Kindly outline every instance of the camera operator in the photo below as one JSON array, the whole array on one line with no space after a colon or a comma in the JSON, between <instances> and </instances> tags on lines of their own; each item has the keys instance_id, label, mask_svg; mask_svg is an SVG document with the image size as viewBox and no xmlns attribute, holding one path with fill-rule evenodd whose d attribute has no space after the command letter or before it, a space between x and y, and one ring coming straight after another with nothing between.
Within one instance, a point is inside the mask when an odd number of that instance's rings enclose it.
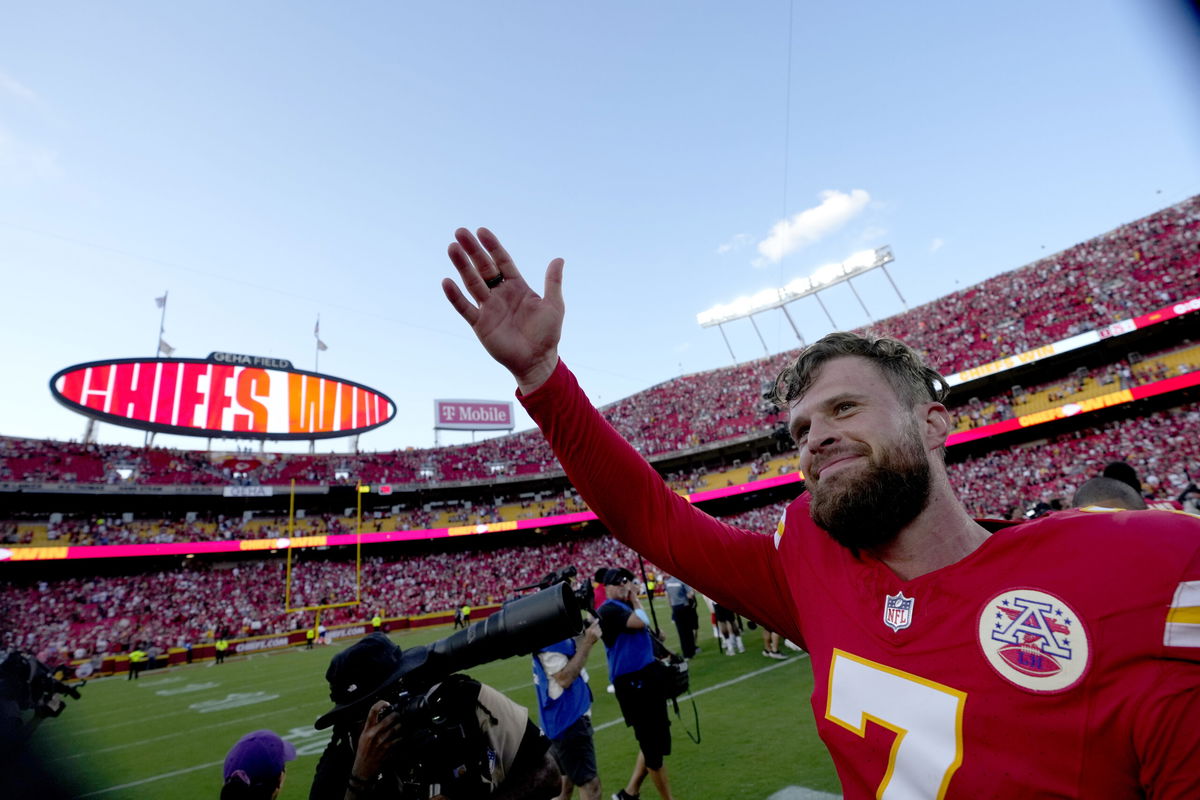
<instances>
[{"instance_id":1,"label":"camera operator","mask_svg":"<svg viewBox=\"0 0 1200 800\"><path fill-rule=\"evenodd\" d=\"M601 784L598 773L590 714L592 695L585 666L593 646L601 635L599 621L593 621L580 636L566 639L548 646L533 654L533 678L539 705L539 713L542 726L551 743L551 751L562 773L562 788L557 800L570 800L574 787L579 786L581 800L600 800Z\"/></svg>"},{"instance_id":2,"label":"camera operator","mask_svg":"<svg viewBox=\"0 0 1200 800\"><path fill-rule=\"evenodd\" d=\"M431 729L409 730L414 721L392 707L396 697L385 697L405 673L401 649L382 634L370 634L333 657L326 674L335 708L316 721L317 729L334 726L333 737L321 757L310 792L310 800L362 800L370 797L403 800L445 797L450 800L487 797L496 800L554 797L560 788L559 773L547 751L550 744L528 717L528 711L493 689L462 675L451 675L407 700L430 710L426 718L441 731L451 730L460 736L448 747ZM447 767L444 774L430 765L425 760L436 760Z\"/></svg>"},{"instance_id":3,"label":"camera operator","mask_svg":"<svg viewBox=\"0 0 1200 800\"><path fill-rule=\"evenodd\" d=\"M40 800L57 800L78 796L78 791L70 774L61 769L61 764L50 764L56 754L53 748L41 748L33 737L43 720L59 716L66 708L65 698L81 699L79 690L60 681L48 666L33 655L0 646L0 796L6 800L24 800L28 798Z\"/></svg>"},{"instance_id":4,"label":"camera operator","mask_svg":"<svg viewBox=\"0 0 1200 800\"><path fill-rule=\"evenodd\" d=\"M601 578L608 598L598 611L603 639L606 646L610 680L627 726L632 726L640 748L634 769L626 787L614 795L614 800L628 800L639 797L642 782L649 775L662 800L672 800L664 757L671 752L670 725L660 663L655 660L649 625L641 606L633 574L627 569L614 567L605 570Z\"/></svg>"}]
</instances>

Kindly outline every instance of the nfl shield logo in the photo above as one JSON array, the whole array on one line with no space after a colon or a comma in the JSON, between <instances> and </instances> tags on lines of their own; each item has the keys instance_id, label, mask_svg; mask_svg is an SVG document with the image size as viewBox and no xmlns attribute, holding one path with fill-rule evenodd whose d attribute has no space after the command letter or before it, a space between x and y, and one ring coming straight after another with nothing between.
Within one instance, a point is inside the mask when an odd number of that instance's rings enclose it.
<instances>
[{"instance_id":1,"label":"nfl shield logo","mask_svg":"<svg viewBox=\"0 0 1200 800\"><path fill-rule=\"evenodd\" d=\"M912 614L915 598L907 598L901 591L896 594L886 596L883 618L884 622L895 632L910 627L912 620Z\"/></svg>"}]
</instances>

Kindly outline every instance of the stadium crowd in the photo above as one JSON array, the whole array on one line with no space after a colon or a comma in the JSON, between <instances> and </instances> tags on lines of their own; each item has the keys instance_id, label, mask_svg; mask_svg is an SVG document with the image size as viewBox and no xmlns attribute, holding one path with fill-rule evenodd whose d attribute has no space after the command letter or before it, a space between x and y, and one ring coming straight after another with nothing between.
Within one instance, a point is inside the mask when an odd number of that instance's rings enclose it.
<instances>
[{"instance_id":1,"label":"stadium crowd","mask_svg":"<svg viewBox=\"0 0 1200 800\"><path fill-rule=\"evenodd\" d=\"M871 331L899 338L924 353L930 365L947 375L1143 314L1200 295L1200 196L1186 201L1038 261L987 280L871 326Z\"/></svg>"},{"instance_id":2,"label":"stadium crowd","mask_svg":"<svg viewBox=\"0 0 1200 800\"><path fill-rule=\"evenodd\" d=\"M80 657L122 649L132 642L153 642L162 647L205 641L218 634L241 635L279 633L302 628L312 620L310 614L284 612L284 562L276 558L219 568L198 566L149 574L107 578L77 578L26 585L6 585L0 592L3 626L21 646L51 658ZM950 478L973 517L1023 519L1035 505L1066 507L1075 489L1116 459L1131 463L1140 475L1147 501L1172 501L1194 488L1193 476L1200 471L1200 441L1193 435L1200 423L1200 403L1061 435L1032 445L1007 448L949 465ZM609 536L526 547L441 553L393 559L367 558L362 571L362 605L329 610L323 618L328 625L364 620L378 610L394 617L447 611L463 604L498 603L552 570L572 563L585 575L604 564L637 565L636 554ZM307 558L301 553L292 578L292 607L342 602L356 595L353 564ZM772 533L786 503L776 503L730 516L731 524Z\"/></svg>"},{"instance_id":3,"label":"stadium crowd","mask_svg":"<svg viewBox=\"0 0 1200 800\"><path fill-rule=\"evenodd\" d=\"M125 576L73 578L27 584L6 583L0 590L0 628L7 644L14 644L53 664L69 659L129 651L141 643L162 649L210 641L216 638L285 633L312 625L313 613L285 611L285 561L275 558L221 566L189 565L185 568ZM375 557L363 561L361 605L330 609L322 614L322 623L330 626L368 619L378 611L385 616L415 616L446 611L460 606L498 603L535 584L548 572L571 564L588 576L601 566L618 564L637 569L637 555L611 537L601 536L531 546L410 556L390 559ZM357 597L354 562L316 560L299 554L293 564L290 600L292 607L346 602Z\"/></svg>"},{"instance_id":4,"label":"stadium crowd","mask_svg":"<svg viewBox=\"0 0 1200 800\"><path fill-rule=\"evenodd\" d=\"M954 430L964 430L998 422L1045 408L1075 401L1098 394L1127 389L1200 370L1200 354L1189 340L1157 353L1137 357L1133 363L1126 359L1088 369L1079 369L1065 377L1060 377L1029 387L1015 386L987 399L972 398L952 408Z\"/></svg>"},{"instance_id":5,"label":"stadium crowd","mask_svg":"<svg viewBox=\"0 0 1200 800\"><path fill-rule=\"evenodd\" d=\"M1036 503L1068 498L1089 467L1113 460L1131 460L1145 473L1148 500L1174 501L1191 483L1189 473L1200 467L1200 446L1191 433L1200 416L1194 404L1182 408L1109 424L1025 446L1011 447L951 465L951 476L965 503L977 517L1018 516ZM135 520L65 516L47 525L46 539L50 544L81 545L133 544L277 538L288 535L287 519L274 517L245 520L239 517L189 515L182 519ZM371 512L363 520L364 532L431 528L438 524L470 525L500 521L499 507L510 504L520 508L517 518L530 518L586 510L573 489L562 494L534 500L497 494L494 504L449 503L439 516L427 508L404 509L397 513ZM295 536L354 532L355 519L324 513L296 520ZM708 475L734 466L730 463L671 473L665 476L671 487L686 494L701 489ZM1093 371L1088 377L1116 388L1162 376L1156 367L1124 379L1118 370L1105 368ZM745 465L747 480L791 469L790 461L772 466L767 453ZM21 527L13 520L0 523L0 544L30 544L29 526ZM993 409L998 403L991 399L988 403L963 407ZM1000 419L996 415L980 418L980 425ZM1067 392L1058 400L1072 400Z\"/></svg>"},{"instance_id":6,"label":"stadium crowd","mask_svg":"<svg viewBox=\"0 0 1200 800\"><path fill-rule=\"evenodd\" d=\"M1050 505L1068 503L1075 489L1087 479L1099 476L1106 463L1122 460L1134 466L1141 479L1146 500L1162 502L1178 501L1193 485L1193 477L1200 477L1200 443L1194 434L1200 422L1200 405L1190 405L1135 418L1121 420L1020 446L1003 449L949 465L950 479L967 507L975 517L1017 518L1039 503Z\"/></svg>"}]
</instances>

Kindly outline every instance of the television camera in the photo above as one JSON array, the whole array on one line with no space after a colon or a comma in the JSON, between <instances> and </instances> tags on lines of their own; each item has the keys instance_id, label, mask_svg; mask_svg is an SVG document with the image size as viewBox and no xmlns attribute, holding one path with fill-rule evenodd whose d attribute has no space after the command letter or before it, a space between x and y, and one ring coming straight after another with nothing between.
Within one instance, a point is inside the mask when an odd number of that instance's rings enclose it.
<instances>
[{"instance_id":1,"label":"television camera","mask_svg":"<svg viewBox=\"0 0 1200 800\"><path fill-rule=\"evenodd\" d=\"M59 716L66 708L65 698L81 699L78 688L62 682L48 666L32 655L15 649L0 649L0 735L6 748L18 748L31 736L43 719Z\"/></svg>"},{"instance_id":2,"label":"television camera","mask_svg":"<svg viewBox=\"0 0 1200 800\"><path fill-rule=\"evenodd\" d=\"M390 704L380 715L400 715L399 736L394 751L405 763L392 765L402 787L401 797L428 797L431 790L453 800L487 796L487 745L474 719L478 685L455 672L516 655L527 655L547 645L578 634L582 627L580 609L567 583L558 583L538 592L505 603L499 611L446 638L404 651L397 677L377 695Z\"/></svg>"}]
</instances>

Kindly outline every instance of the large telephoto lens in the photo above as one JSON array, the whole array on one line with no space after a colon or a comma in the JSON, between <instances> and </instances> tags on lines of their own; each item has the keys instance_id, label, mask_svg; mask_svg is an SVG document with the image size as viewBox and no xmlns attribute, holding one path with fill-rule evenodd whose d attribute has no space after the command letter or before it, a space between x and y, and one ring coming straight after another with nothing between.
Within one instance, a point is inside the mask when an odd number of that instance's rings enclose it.
<instances>
[{"instance_id":1,"label":"large telephoto lens","mask_svg":"<svg viewBox=\"0 0 1200 800\"><path fill-rule=\"evenodd\" d=\"M516 655L527 655L541 648L578 634L582 629L582 619L578 604L567 583L559 584L505 604L499 611L459 632L429 645L427 668L439 674L446 675L486 663Z\"/></svg>"}]
</instances>

